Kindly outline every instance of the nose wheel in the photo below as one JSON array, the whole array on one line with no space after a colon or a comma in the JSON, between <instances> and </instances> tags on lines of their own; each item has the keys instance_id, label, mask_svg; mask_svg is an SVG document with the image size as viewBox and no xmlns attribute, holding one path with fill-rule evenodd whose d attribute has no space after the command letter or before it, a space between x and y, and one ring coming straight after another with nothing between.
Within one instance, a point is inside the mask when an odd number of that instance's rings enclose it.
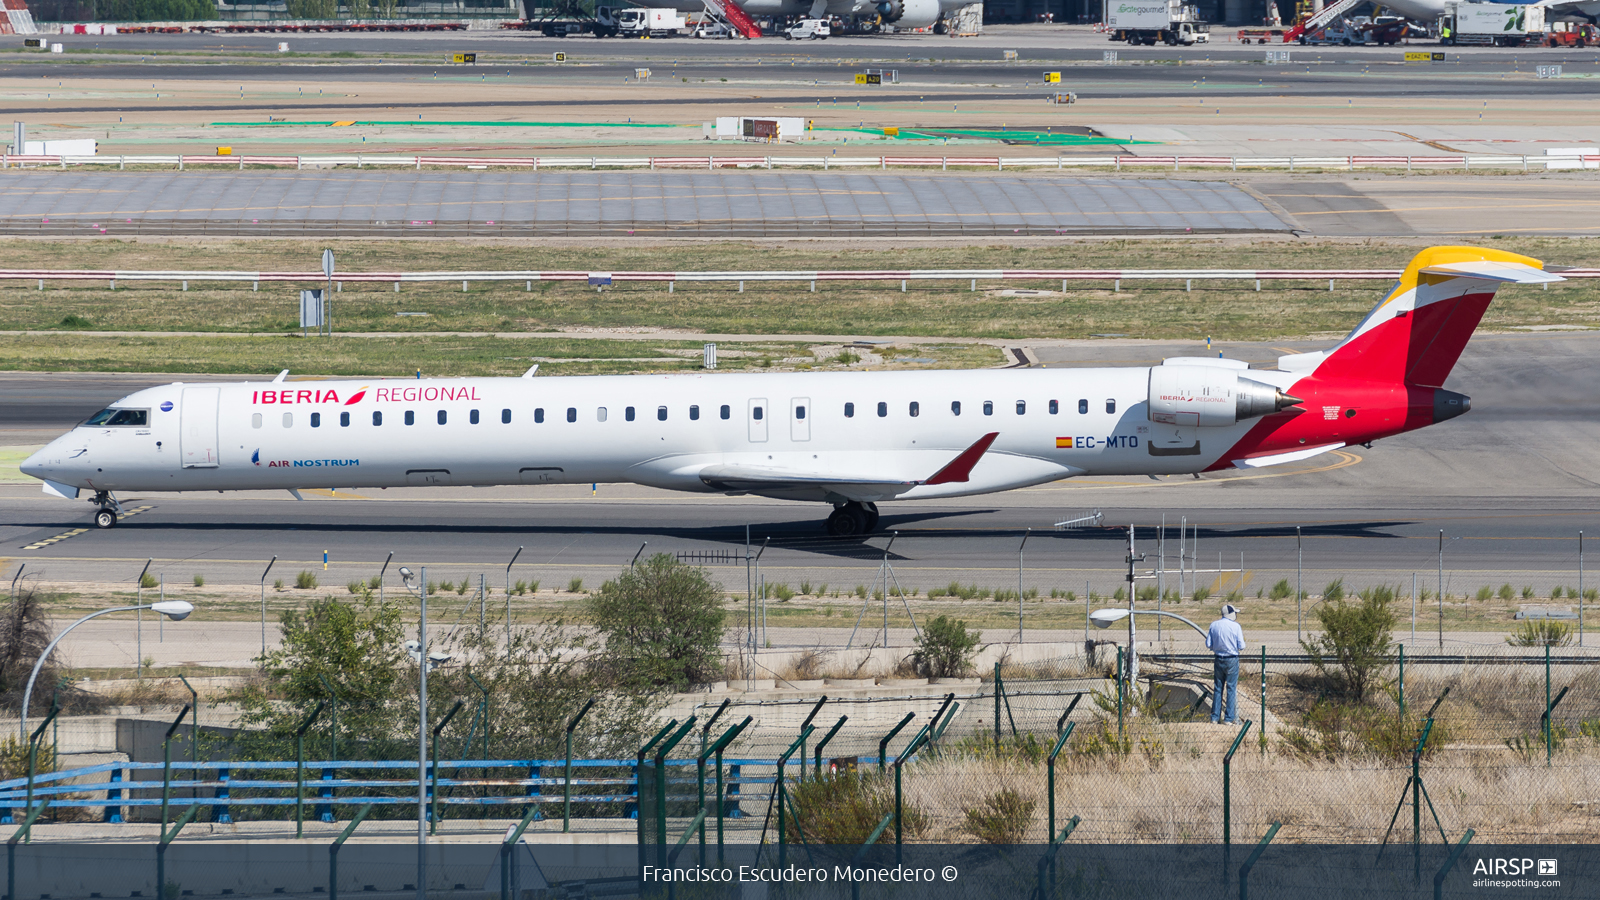
<instances>
[{"instance_id":1,"label":"nose wheel","mask_svg":"<svg viewBox=\"0 0 1600 900\"><path fill-rule=\"evenodd\" d=\"M864 504L852 501L836 507L826 521L826 528L829 535L835 537L852 537L870 533L878 527L879 514L875 504L870 503Z\"/></svg>"},{"instance_id":2,"label":"nose wheel","mask_svg":"<svg viewBox=\"0 0 1600 900\"><path fill-rule=\"evenodd\" d=\"M109 508L100 508L94 516L94 523L97 528L104 529L109 529L115 527L118 522L118 517L116 512Z\"/></svg>"}]
</instances>

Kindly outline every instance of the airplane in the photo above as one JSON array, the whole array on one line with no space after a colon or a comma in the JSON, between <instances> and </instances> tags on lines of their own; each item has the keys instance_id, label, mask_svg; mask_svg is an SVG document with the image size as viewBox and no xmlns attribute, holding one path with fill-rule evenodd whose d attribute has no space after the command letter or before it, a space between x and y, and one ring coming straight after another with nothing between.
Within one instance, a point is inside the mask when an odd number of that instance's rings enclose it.
<instances>
[{"instance_id":1,"label":"airplane","mask_svg":"<svg viewBox=\"0 0 1600 900\"><path fill-rule=\"evenodd\" d=\"M724 0L736 5L747 15L753 17L803 17L816 19L834 16L846 19L872 20L905 29L934 26L936 32L942 31L942 23L947 15L969 4L971 0ZM650 0L649 5L689 12L702 12L706 7L704 0L668 0L660 3ZM644 0L629 0L645 5Z\"/></svg>"},{"instance_id":2,"label":"airplane","mask_svg":"<svg viewBox=\"0 0 1600 900\"><path fill-rule=\"evenodd\" d=\"M1470 398L1442 386L1500 285L1563 281L1537 260L1495 249L1443 246L1419 251L1387 294L1342 342L1327 350L1281 356L1272 370L1225 358L1179 357L1151 367L535 377L286 381L157 386L129 394L32 455L20 467L50 494L72 500L89 491L98 528L113 528L122 512L114 492L281 490L457 485L633 483L678 491L745 495L830 504L825 530L840 538L874 531L881 503L987 494L1089 475L1173 475L1278 466L1444 422L1470 410Z\"/></svg>"},{"instance_id":3,"label":"airplane","mask_svg":"<svg viewBox=\"0 0 1600 900\"><path fill-rule=\"evenodd\" d=\"M1435 23L1445 14L1447 2L1453 5L1459 0L1385 0L1380 5L1386 9L1415 22L1424 23ZM1574 16L1588 19L1591 24L1598 24L1595 17L1600 16L1600 0L1548 0L1532 3L1514 3L1507 0L1486 0L1504 5L1544 6L1547 17Z\"/></svg>"}]
</instances>

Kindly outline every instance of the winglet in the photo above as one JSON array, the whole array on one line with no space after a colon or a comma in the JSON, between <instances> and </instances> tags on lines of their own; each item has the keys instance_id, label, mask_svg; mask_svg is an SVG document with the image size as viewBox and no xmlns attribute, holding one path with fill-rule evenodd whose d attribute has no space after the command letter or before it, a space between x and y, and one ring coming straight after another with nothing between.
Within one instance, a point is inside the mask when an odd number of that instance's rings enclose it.
<instances>
[{"instance_id":1,"label":"winglet","mask_svg":"<svg viewBox=\"0 0 1600 900\"><path fill-rule=\"evenodd\" d=\"M285 382L290 370L288 369L283 369L272 381L271 383L281 383Z\"/></svg>"},{"instance_id":2,"label":"winglet","mask_svg":"<svg viewBox=\"0 0 1600 900\"><path fill-rule=\"evenodd\" d=\"M998 432L991 432L981 438L923 483L928 486L949 483L963 483L968 481L972 469L986 452L998 436Z\"/></svg>"}]
</instances>

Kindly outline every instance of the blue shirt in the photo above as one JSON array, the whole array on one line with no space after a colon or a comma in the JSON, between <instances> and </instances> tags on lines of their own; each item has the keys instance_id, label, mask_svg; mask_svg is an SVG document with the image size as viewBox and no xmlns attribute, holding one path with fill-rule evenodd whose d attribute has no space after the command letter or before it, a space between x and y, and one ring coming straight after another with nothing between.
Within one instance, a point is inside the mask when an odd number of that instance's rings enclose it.
<instances>
[{"instance_id":1,"label":"blue shirt","mask_svg":"<svg viewBox=\"0 0 1600 900\"><path fill-rule=\"evenodd\" d=\"M1210 625L1206 641L1207 648L1213 651L1217 657L1237 657L1246 646L1241 627L1234 621L1224 618L1219 618Z\"/></svg>"}]
</instances>

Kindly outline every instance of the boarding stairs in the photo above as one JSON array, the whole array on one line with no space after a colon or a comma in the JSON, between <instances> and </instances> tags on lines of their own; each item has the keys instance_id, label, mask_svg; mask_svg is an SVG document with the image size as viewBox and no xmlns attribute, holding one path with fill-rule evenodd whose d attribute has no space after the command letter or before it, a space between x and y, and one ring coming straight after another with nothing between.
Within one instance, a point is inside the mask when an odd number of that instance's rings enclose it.
<instances>
[{"instance_id":1,"label":"boarding stairs","mask_svg":"<svg viewBox=\"0 0 1600 900\"><path fill-rule=\"evenodd\" d=\"M1287 32L1284 37L1284 43L1297 41L1302 35L1324 27L1342 16L1364 0L1338 0L1338 2L1326 5L1320 13L1316 13L1303 19Z\"/></svg>"},{"instance_id":2,"label":"boarding stairs","mask_svg":"<svg viewBox=\"0 0 1600 900\"><path fill-rule=\"evenodd\" d=\"M714 21L720 22L747 39L759 38L763 36L761 28L737 4L734 0L702 0L707 14Z\"/></svg>"}]
</instances>

